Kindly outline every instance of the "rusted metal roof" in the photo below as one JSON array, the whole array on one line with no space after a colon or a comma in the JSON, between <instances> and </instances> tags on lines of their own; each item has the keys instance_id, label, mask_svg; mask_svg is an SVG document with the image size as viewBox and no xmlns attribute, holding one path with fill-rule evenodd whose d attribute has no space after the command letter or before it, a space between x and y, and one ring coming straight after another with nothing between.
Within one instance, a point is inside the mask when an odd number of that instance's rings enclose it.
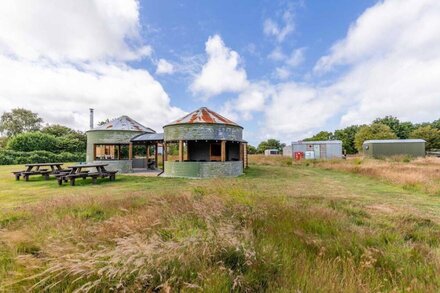
<instances>
[{"instance_id":1,"label":"rusted metal roof","mask_svg":"<svg viewBox=\"0 0 440 293\"><path fill-rule=\"evenodd\" d=\"M170 123L166 126L170 125L181 124L194 124L198 123L205 124L224 124L229 125L240 126L232 121L209 109L205 107L202 107L181 118Z\"/></svg>"},{"instance_id":2,"label":"rusted metal roof","mask_svg":"<svg viewBox=\"0 0 440 293\"><path fill-rule=\"evenodd\" d=\"M156 133L153 129L146 127L129 117L124 115L118 118L112 120L102 125L88 131L101 130L114 130L135 131L140 131L150 133Z\"/></svg>"}]
</instances>

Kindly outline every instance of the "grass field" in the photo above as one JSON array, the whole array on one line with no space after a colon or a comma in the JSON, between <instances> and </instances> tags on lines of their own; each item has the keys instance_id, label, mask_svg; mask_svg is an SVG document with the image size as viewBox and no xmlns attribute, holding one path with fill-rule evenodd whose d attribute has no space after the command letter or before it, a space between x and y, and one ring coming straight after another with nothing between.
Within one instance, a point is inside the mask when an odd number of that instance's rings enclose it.
<instances>
[{"instance_id":1,"label":"grass field","mask_svg":"<svg viewBox=\"0 0 440 293\"><path fill-rule=\"evenodd\" d=\"M281 158L251 157L251 165L243 177L226 179L198 180L129 176L118 176L116 182L101 181L95 186L78 180L78 186L57 186L56 181L33 179L29 182L16 182L10 172L19 166L0 166L0 291L14 292L27 291L168 291L317 292L438 292L440 288L440 198L436 188L440 185L439 161L388 162L362 161L297 163ZM412 168L416 174L429 169L429 181L418 181L412 186L373 170L386 167L388 174L402 173L401 168ZM362 165L370 166L369 172L359 171Z\"/></svg>"}]
</instances>

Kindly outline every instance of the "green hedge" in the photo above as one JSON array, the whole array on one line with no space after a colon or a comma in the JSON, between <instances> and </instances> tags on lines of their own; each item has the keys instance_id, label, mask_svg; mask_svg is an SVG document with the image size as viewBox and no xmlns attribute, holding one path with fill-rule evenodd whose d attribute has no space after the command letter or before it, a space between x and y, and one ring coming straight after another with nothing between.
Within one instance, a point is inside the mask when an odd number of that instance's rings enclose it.
<instances>
[{"instance_id":1,"label":"green hedge","mask_svg":"<svg viewBox=\"0 0 440 293\"><path fill-rule=\"evenodd\" d=\"M16 135L12 137L8 140L6 148L11 150L24 152L41 151L46 151L56 153L61 153L65 152L76 153L85 152L86 148L86 143L78 138L79 136L74 134L70 134L65 136L57 137L53 135L37 131L35 132L28 132Z\"/></svg>"},{"instance_id":2,"label":"green hedge","mask_svg":"<svg viewBox=\"0 0 440 293\"><path fill-rule=\"evenodd\" d=\"M58 153L54 153L46 151L39 151L23 152L10 150L0 149L0 165L24 164L31 163L40 163L63 162L83 162L87 159L85 153L72 153L66 152Z\"/></svg>"}]
</instances>

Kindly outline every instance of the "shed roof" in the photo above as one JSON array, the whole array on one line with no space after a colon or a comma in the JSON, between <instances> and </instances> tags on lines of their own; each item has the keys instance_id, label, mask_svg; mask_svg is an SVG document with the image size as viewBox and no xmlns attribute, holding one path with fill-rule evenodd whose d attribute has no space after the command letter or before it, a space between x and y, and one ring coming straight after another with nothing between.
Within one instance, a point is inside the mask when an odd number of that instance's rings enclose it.
<instances>
[{"instance_id":1,"label":"shed roof","mask_svg":"<svg viewBox=\"0 0 440 293\"><path fill-rule=\"evenodd\" d=\"M151 133L156 133L153 129L146 127L129 117L124 115L124 116L119 117L108 122L102 125L88 131L105 130L112 130L133 131L141 131Z\"/></svg>"},{"instance_id":2,"label":"shed roof","mask_svg":"<svg viewBox=\"0 0 440 293\"><path fill-rule=\"evenodd\" d=\"M163 141L164 138L164 134L162 133L143 133L132 138L131 141L134 142L153 141Z\"/></svg>"},{"instance_id":3,"label":"shed roof","mask_svg":"<svg viewBox=\"0 0 440 293\"><path fill-rule=\"evenodd\" d=\"M232 121L211 110L206 107L202 107L194 111L181 118L174 121L165 126L180 124L221 124L239 126L239 125Z\"/></svg>"},{"instance_id":4,"label":"shed roof","mask_svg":"<svg viewBox=\"0 0 440 293\"><path fill-rule=\"evenodd\" d=\"M364 141L364 144L371 143L381 144L382 143L422 143L420 142L426 143L426 141L422 139L389 139L385 140L368 140Z\"/></svg>"},{"instance_id":5,"label":"shed roof","mask_svg":"<svg viewBox=\"0 0 440 293\"><path fill-rule=\"evenodd\" d=\"M300 145L307 144L342 144L342 141L338 140L328 140L324 141L302 141L292 142L292 144L302 144Z\"/></svg>"}]
</instances>

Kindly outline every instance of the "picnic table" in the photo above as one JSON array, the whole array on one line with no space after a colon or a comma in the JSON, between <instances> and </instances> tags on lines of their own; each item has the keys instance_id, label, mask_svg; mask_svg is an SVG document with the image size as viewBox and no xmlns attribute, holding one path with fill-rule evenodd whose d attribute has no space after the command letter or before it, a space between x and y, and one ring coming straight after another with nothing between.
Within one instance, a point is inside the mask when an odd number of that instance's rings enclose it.
<instances>
[{"instance_id":1,"label":"picnic table","mask_svg":"<svg viewBox=\"0 0 440 293\"><path fill-rule=\"evenodd\" d=\"M49 175L54 174L58 174L67 171L62 169L62 167L63 163L34 163L32 164L25 164L26 169L27 170L11 172L15 175L16 180L20 180L21 175L26 180L24 181L28 181L30 176L36 175L40 175L42 176L47 180L49 179ZM48 168L43 168L46 167Z\"/></svg>"},{"instance_id":2,"label":"picnic table","mask_svg":"<svg viewBox=\"0 0 440 293\"><path fill-rule=\"evenodd\" d=\"M92 177L92 183L95 184L97 183L97 178L101 177L102 178L109 177L110 181L115 181L117 171L109 171L104 168L109 165L105 163L92 163L90 164L82 164L70 166L68 168L70 171L67 173L61 173L56 175L59 185L62 185L63 181L67 182L69 179L71 187L75 185L75 180L79 178L85 179L88 177ZM85 169L94 169L94 172L91 172L91 170L83 170Z\"/></svg>"}]
</instances>

